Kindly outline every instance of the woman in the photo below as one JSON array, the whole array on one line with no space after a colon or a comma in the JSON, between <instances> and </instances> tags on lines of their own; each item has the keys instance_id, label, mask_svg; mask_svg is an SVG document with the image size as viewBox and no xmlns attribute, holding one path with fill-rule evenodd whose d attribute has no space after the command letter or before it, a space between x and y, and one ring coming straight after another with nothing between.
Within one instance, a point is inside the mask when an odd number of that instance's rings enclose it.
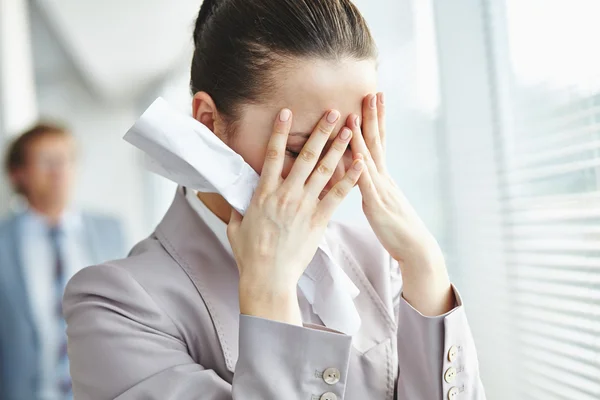
<instances>
[{"instance_id":1,"label":"woman","mask_svg":"<svg viewBox=\"0 0 600 400\"><path fill-rule=\"evenodd\" d=\"M262 176L250 206L243 218L220 196L179 188L173 204L153 235L136 246L129 258L85 269L71 280L64 299L74 392L76 399L318 399L327 400L400 399L405 400L484 399L475 349L459 295L450 284L440 248L385 170L385 96L376 93L376 49L363 17L349 0L204 0L194 31L195 51L192 67L193 115L240 155ZM352 337L325 326L296 285L311 261L324 234L335 260L360 291L353 304L362 320L360 330ZM373 231L359 230L329 221L333 211L356 183L361 190L364 211Z\"/></svg>"}]
</instances>

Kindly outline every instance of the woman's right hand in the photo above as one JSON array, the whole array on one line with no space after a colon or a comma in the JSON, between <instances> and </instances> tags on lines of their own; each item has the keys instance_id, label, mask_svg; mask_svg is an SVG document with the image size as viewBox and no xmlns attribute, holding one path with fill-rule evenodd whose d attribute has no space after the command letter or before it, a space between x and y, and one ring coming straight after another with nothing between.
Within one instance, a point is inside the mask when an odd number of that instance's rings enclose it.
<instances>
[{"instance_id":1,"label":"woman's right hand","mask_svg":"<svg viewBox=\"0 0 600 400\"><path fill-rule=\"evenodd\" d=\"M343 178L319 201L319 196L330 179L349 143L352 133L348 127L342 127L325 156L319 158L340 116L338 111L332 110L325 114L306 143L285 180L281 176L285 158L287 140L292 121L291 110L283 109L275 121L273 133L268 145L260 180L249 207L243 217L233 209L227 231L240 274L239 292L241 313L292 324L302 325L297 299L297 283L316 251L329 221L335 210L359 179L364 162L356 159Z\"/></svg>"}]
</instances>

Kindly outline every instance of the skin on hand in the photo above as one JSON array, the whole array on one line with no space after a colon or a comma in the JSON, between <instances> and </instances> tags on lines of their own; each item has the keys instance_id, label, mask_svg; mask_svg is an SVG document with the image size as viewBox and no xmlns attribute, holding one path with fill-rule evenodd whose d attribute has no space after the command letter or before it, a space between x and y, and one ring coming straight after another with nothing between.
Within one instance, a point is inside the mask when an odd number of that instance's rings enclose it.
<instances>
[{"instance_id":1,"label":"skin on hand","mask_svg":"<svg viewBox=\"0 0 600 400\"><path fill-rule=\"evenodd\" d=\"M351 132L347 127L342 128L326 154L318 160L340 116L338 111L330 110L323 117L302 149L287 178L281 178L292 115L290 109L283 109L275 122L272 136L267 147L267 152L258 186L244 217L233 209L228 227L228 234L240 274L240 309L242 313L293 324L301 325L302 321L297 303L296 285L315 253L328 223L336 208L351 190L358 180L363 166L362 160L355 160L343 179L336 183L323 198L318 199L350 142Z\"/></svg>"},{"instance_id":2,"label":"skin on hand","mask_svg":"<svg viewBox=\"0 0 600 400\"><path fill-rule=\"evenodd\" d=\"M351 147L354 159L364 159L366 167L359 181L359 186L363 199L363 210L378 239L391 256L400 263L403 280L403 296L413 307L426 316L434 316L444 314L454 307L455 301L441 249L434 238L387 171L385 160L385 99L383 93L366 96L363 101L362 120L356 115L351 115L347 122L353 131Z\"/></svg>"}]
</instances>

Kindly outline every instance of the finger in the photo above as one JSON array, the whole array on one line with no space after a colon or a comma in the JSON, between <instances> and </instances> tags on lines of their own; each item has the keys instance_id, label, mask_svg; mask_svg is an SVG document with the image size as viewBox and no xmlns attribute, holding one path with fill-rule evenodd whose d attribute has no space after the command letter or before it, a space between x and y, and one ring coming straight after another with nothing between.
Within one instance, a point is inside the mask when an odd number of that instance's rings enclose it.
<instances>
[{"instance_id":1,"label":"finger","mask_svg":"<svg viewBox=\"0 0 600 400\"><path fill-rule=\"evenodd\" d=\"M381 171L384 167L383 150L379 133L378 110L377 105L378 99L378 95L367 95L363 101L363 115L362 128L363 136L377 169Z\"/></svg>"},{"instance_id":2,"label":"finger","mask_svg":"<svg viewBox=\"0 0 600 400\"><path fill-rule=\"evenodd\" d=\"M328 141L335 126L341 114L335 110L331 110L322 117L298 156L284 184L303 188L307 180L313 171L325 146Z\"/></svg>"},{"instance_id":3,"label":"finger","mask_svg":"<svg viewBox=\"0 0 600 400\"><path fill-rule=\"evenodd\" d=\"M267 147L261 175L258 186L258 190L266 191L270 191L277 187L279 184L285 159L285 152L288 136L292 121L292 112L288 109L282 109L278 115L274 124L273 131Z\"/></svg>"},{"instance_id":4,"label":"finger","mask_svg":"<svg viewBox=\"0 0 600 400\"><path fill-rule=\"evenodd\" d=\"M350 169L346 173L344 177L331 189L319 203L318 205L316 214L318 218L322 218L325 220L329 220L338 206L342 201L350 192L357 182L361 174L365 169L363 160L357 158L353 163Z\"/></svg>"},{"instance_id":5,"label":"finger","mask_svg":"<svg viewBox=\"0 0 600 400\"><path fill-rule=\"evenodd\" d=\"M363 198L363 202L370 204L379 201L379 195L377 191L371 175L368 169L369 168L365 168L360 177L358 181L358 185L361 192Z\"/></svg>"},{"instance_id":6,"label":"finger","mask_svg":"<svg viewBox=\"0 0 600 400\"><path fill-rule=\"evenodd\" d=\"M357 115L351 115L347 122L350 127L352 131L352 138L350 144L352 151L354 160L358 155L362 155L366 167L371 173L371 175L378 173L377 168L375 164L372 156L369 149L366 144L362 133L360 119Z\"/></svg>"},{"instance_id":7,"label":"finger","mask_svg":"<svg viewBox=\"0 0 600 400\"><path fill-rule=\"evenodd\" d=\"M383 160L385 166L386 144L386 135L385 112L385 97L383 92L378 93L378 109L377 107L378 112L377 117L378 115L378 122L380 139L383 153Z\"/></svg>"},{"instance_id":8,"label":"finger","mask_svg":"<svg viewBox=\"0 0 600 400\"><path fill-rule=\"evenodd\" d=\"M331 178L336 168L344 154L349 144L352 133L348 127L343 127L331 146L326 155L322 158L317 167L313 172L308 181L306 187L306 191L309 196L318 197Z\"/></svg>"}]
</instances>

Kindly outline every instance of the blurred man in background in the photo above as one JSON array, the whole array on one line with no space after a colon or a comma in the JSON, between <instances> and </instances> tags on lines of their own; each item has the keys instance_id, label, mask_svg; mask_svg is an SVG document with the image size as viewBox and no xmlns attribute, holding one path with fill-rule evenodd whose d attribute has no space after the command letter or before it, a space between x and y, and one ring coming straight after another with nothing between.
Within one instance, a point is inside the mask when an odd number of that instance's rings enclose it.
<instances>
[{"instance_id":1,"label":"blurred man in background","mask_svg":"<svg viewBox=\"0 0 600 400\"><path fill-rule=\"evenodd\" d=\"M66 347L65 326L61 310L61 301L66 282L82 267L125 256L120 224L114 219L77 211L71 207L70 200L74 181L76 148L73 136L60 126L38 125L17 138L10 146L5 165L6 170L15 191L26 199L27 209L9 216L0 226L0 400L61 400L72 398Z\"/></svg>"}]
</instances>

